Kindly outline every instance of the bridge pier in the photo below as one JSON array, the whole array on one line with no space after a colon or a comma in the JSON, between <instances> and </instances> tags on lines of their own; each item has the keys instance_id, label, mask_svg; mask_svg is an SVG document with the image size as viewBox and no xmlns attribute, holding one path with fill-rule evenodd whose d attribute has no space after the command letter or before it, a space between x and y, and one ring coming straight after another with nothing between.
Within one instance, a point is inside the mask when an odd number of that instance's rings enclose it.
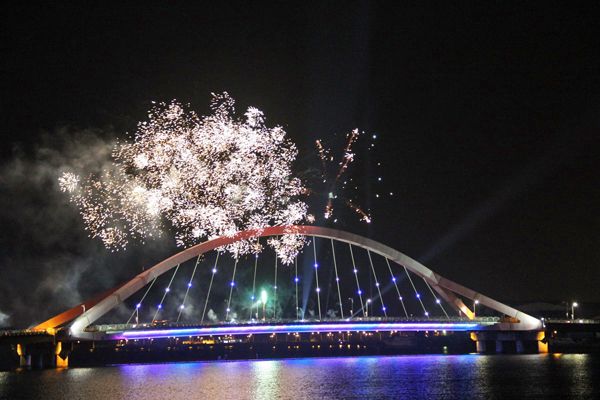
<instances>
[{"instance_id":1,"label":"bridge pier","mask_svg":"<svg viewBox=\"0 0 600 400\"><path fill-rule=\"evenodd\" d=\"M57 344L45 343L34 343L26 345L17 344L17 353L19 356L19 366L23 368L61 368L68 367L68 353L71 351L63 351L62 342L58 342Z\"/></svg>"},{"instance_id":2,"label":"bridge pier","mask_svg":"<svg viewBox=\"0 0 600 400\"><path fill-rule=\"evenodd\" d=\"M477 353L485 353L486 351L486 341L484 340L478 340L474 339L476 342L476 349Z\"/></svg>"},{"instance_id":3,"label":"bridge pier","mask_svg":"<svg viewBox=\"0 0 600 400\"><path fill-rule=\"evenodd\" d=\"M524 353L525 351L525 344L523 340L517 340L516 343L517 353Z\"/></svg>"},{"instance_id":4,"label":"bridge pier","mask_svg":"<svg viewBox=\"0 0 600 400\"><path fill-rule=\"evenodd\" d=\"M496 340L495 345L496 353L503 353L504 351L505 346L504 345L504 341L500 340Z\"/></svg>"},{"instance_id":5,"label":"bridge pier","mask_svg":"<svg viewBox=\"0 0 600 400\"><path fill-rule=\"evenodd\" d=\"M480 331L471 333L471 339L476 341L477 351L479 353L495 352L496 353L508 353L512 352L523 353L529 352L548 353L548 344L543 342L545 335L544 331Z\"/></svg>"}]
</instances>

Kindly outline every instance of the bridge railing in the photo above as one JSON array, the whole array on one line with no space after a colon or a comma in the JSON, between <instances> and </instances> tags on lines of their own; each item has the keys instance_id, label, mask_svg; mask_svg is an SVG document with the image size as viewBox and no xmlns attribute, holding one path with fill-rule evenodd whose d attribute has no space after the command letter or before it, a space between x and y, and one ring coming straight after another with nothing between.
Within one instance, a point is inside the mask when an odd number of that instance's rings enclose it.
<instances>
[{"instance_id":1,"label":"bridge railing","mask_svg":"<svg viewBox=\"0 0 600 400\"><path fill-rule=\"evenodd\" d=\"M292 319L240 320L202 323L172 324L167 321L158 321L154 323L130 324L114 324L92 325L85 328L85 332L100 332L138 330L183 328L210 327L252 325L273 325L317 323L325 324L330 323L360 322L375 323L379 322L383 323L390 322L411 322L415 323L424 322L454 323L461 322L466 323L489 324L495 324L501 322L500 317L479 317L472 319L463 317L413 318L371 317L362 318L348 318L344 319L340 318L334 319L329 318L325 320L313 319L302 319L304 320Z\"/></svg>"},{"instance_id":2,"label":"bridge railing","mask_svg":"<svg viewBox=\"0 0 600 400\"><path fill-rule=\"evenodd\" d=\"M577 324L600 324L600 320L594 319L577 319L573 320L564 318L547 318L549 319L544 319L543 322L547 324L549 323L570 324L568 323Z\"/></svg>"},{"instance_id":3,"label":"bridge railing","mask_svg":"<svg viewBox=\"0 0 600 400\"><path fill-rule=\"evenodd\" d=\"M38 331L26 329L22 329L20 330L0 330L0 336L35 336L46 335L49 333L46 331Z\"/></svg>"}]
</instances>

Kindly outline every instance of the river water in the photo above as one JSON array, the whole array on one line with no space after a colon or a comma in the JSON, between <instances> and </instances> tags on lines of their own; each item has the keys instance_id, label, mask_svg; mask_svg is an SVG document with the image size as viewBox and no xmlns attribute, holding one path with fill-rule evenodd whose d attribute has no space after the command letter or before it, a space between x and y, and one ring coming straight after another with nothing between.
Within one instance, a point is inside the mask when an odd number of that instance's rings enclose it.
<instances>
[{"instance_id":1,"label":"river water","mask_svg":"<svg viewBox=\"0 0 600 400\"><path fill-rule=\"evenodd\" d=\"M444 355L328 358L208 362L111 366L107 367L35 370L17 370L0 372L0 399L203 399L477 399L600 399L600 355L564 354L545 354L541 355Z\"/></svg>"}]
</instances>

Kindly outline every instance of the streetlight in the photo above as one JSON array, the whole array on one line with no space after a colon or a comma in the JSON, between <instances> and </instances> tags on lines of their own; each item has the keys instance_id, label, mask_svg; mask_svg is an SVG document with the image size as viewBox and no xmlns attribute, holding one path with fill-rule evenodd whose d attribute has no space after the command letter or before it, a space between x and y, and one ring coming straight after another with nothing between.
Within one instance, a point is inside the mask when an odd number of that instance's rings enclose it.
<instances>
[{"instance_id":1,"label":"streetlight","mask_svg":"<svg viewBox=\"0 0 600 400\"><path fill-rule=\"evenodd\" d=\"M261 295L261 297L263 305L263 320L266 321L266 316L265 309L267 301L267 292L264 290L262 290Z\"/></svg>"},{"instance_id":2,"label":"streetlight","mask_svg":"<svg viewBox=\"0 0 600 400\"><path fill-rule=\"evenodd\" d=\"M354 316L353 315L353 302L354 304L353 298L349 298L350 302L351 300L351 304L350 317Z\"/></svg>"},{"instance_id":3,"label":"streetlight","mask_svg":"<svg viewBox=\"0 0 600 400\"><path fill-rule=\"evenodd\" d=\"M474 300L474 308L473 315L475 319L476 316L476 307L478 303L479 305L479 300Z\"/></svg>"},{"instance_id":4,"label":"streetlight","mask_svg":"<svg viewBox=\"0 0 600 400\"><path fill-rule=\"evenodd\" d=\"M573 302L572 305L572 310L571 317L572 315L572 320L574 320L574 310L577 306L578 308L578 304L577 302Z\"/></svg>"},{"instance_id":5,"label":"streetlight","mask_svg":"<svg viewBox=\"0 0 600 400\"><path fill-rule=\"evenodd\" d=\"M366 316L368 319L369 306L371 303L371 299L367 299L366 312Z\"/></svg>"}]
</instances>

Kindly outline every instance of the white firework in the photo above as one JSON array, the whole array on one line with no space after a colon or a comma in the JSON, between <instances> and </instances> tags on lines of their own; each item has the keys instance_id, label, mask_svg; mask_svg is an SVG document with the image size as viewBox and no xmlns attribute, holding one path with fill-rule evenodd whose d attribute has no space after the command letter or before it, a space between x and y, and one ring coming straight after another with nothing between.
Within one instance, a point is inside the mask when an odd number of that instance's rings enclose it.
<instances>
[{"instance_id":1,"label":"white firework","mask_svg":"<svg viewBox=\"0 0 600 400\"><path fill-rule=\"evenodd\" d=\"M212 115L201 118L178 103L161 104L150 111L148 121L140 123L132 142L118 144L112 153L117 162L116 172L106 173L99 178L91 177L76 191L80 178L67 172L60 180L61 189L71 193L71 198L79 207L85 223L94 237L99 235L108 249L124 248L130 240L141 240L160 235L166 218L176 229L176 241L179 246L190 246L202 240L223 236L232 237L238 233L250 229L261 229L273 225L290 226L306 221L307 205L296 198L305 190L300 180L292 176L291 163L296 159L297 151L281 127L267 128L261 111L251 106L245 114L246 120L234 119L234 100L226 93L213 96ZM276 250L283 262L289 263L306 242L302 236L291 232L269 242ZM222 248L237 256L260 250L255 237L226 246Z\"/></svg>"}]
</instances>

